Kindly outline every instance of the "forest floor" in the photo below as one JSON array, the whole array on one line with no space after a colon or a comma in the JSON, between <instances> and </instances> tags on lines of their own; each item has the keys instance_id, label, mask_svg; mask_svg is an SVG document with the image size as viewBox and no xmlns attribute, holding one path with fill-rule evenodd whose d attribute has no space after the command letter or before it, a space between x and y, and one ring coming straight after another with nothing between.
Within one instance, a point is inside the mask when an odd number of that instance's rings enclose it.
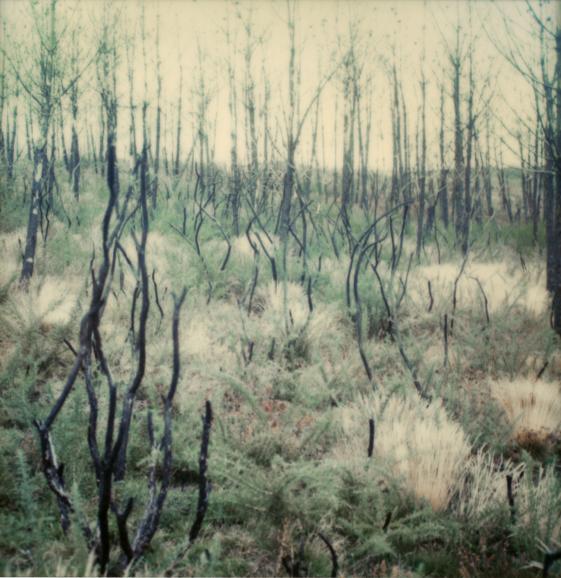
<instances>
[{"instance_id":1,"label":"forest floor","mask_svg":"<svg viewBox=\"0 0 561 578\"><path fill-rule=\"evenodd\" d=\"M250 576L331 576L334 549L340 576L538 576L545 548L555 549L561 540L561 344L550 327L543 247L533 245L530 225L494 222L472 227L473 242L465 264L450 230L427 238L419 259L415 258L414 212L405 231L402 257L392 273L390 238L382 243L377 275L368 265L357 279L363 350L373 376L369 381L357 344L357 309L351 282L349 308L346 289L350 253L343 237L338 237L337 254L329 235L328 207L313 202L305 267L297 242L290 240L287 278L276 283L264 248L257 260L244 228L238 237L227 228L231 252L224 268L228 244L210 216L200 229L200 257L195 249L193 224L197 207L188 205L185 237L176 231L183 227L183 203L162 193L159 205L151 214L147 256L151 296L147 335L147 364L132 426L127 477L114 488L119 497L134 496L136 504L128 524L134 528L148 494L147 475L154 456L148 441L146 415L151 408L156 432L162 429L162 398L172 373L171 294L188 288L180 326L181 379L173 407L173 478L157 532L135 575ZM80 322L92 290L88 269L94 248L100 256L101 220L107 197L103 179L87 174L79 203L64 189L57 211L51 214L46 245L40 238L35 274L27 292L17 286L28 208L15 194L6 197L0 217L0 442L0 572L19 575L87 575L97 572L76 523L65 536L60 527L56 503L41 470L40 448L32 420L46 416L73 363ZM94 521L97 495L87 440L88 403L84 385L79 379L54 427L53 436L76 509L72 518ZM134 336L131 332L131 305L137 280L135 246L128 232L123 238L101 327L106 355L120 395L135 366ZM183 554L196 507L202 411L208 398L215 409L207 468L212 490L200 538ZM367 229L370 217L357 208L349 216L355 238ZM275 235L260 240L279 265L282 249ZM102 383L98 387L101 417L108 407ZM418 381L427 398L419 397L414 381ZM273 218L263 225L272 233Z\"/></svg>"}]
</instances>

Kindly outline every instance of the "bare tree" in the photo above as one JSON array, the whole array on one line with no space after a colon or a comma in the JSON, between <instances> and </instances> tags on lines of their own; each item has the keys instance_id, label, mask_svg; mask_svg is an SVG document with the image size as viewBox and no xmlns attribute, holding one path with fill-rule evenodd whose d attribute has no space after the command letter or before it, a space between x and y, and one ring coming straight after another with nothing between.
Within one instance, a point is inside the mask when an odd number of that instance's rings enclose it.
<instances>
[{"instance_id":1,"label":"bare tree","mask_svg":"<svg viewBox=\"0 0 561 578\"><path fill-rule=\"evenodd\" d=\"M156 134L155 145L154 170L152 184L152 204L155 209L157 205L159 182L160 161L161 145L161 124L162 110L161 106L162 86L161 61L160 48L160 19L158 14L157 22L156 43L156 83L157 87L156 98Z\"/></svg>"},{"instance_id":2,"label":"bare tree","mask_svg":"<svg viewBox=\"0 0 561 578\"><path fill-rule=\"evenodd\" d=\"M228 205L232 212L232 217L234 229L238 236L240 232L240 227L241 185L240 171L238 161L238 112L237 97L236 74L234 57L236 49L232 42L230 27L228 26L226 33L226 37L228 48L228 59L227 63L229 87L229 98L228 102L230 117L230 183L230 193L228 199Z\"/></svg>"},{"instance_id":3,"label":"bare tree","mask_svg":"<svg viewBox=\"0 0 561 578\"><path fill-rule=\"evenodd\" d=\"M179 69L179 88L177 108L177 117L176 140L176 144L174 168L174 174L178 177L180 173L181 155L182 122L183 105L183 66L180 62Z\"/></svg>"},{"instance_id":4,"label":"bare tree","mask_svg":"<svg viewBox=\"0 0 561 578\"><path fill-rule=\"evenodd\" d=\"M78 80L72 84L70 91L70 97L72 121L71 135L71 146L69 164L73 192L77 200L79 199L80 189L81 163L79 142L77 125L78 123L78 100L79 96L78 89ZM81 58L78 40L76 36L76 32L74 29L72 37L72 44L73 48L71 58L71 68L73 77L79 78L79 65Z\"/></svg>"},{"instance_id":5,"label":"bare tree","mask_svg":"<svg viewBox=\"0 0 561 578\"><path fill-rule=\"evenodd\" d=\"M30 6L36 41L31 55L26 56L19 51L13 58L4 51L18 84L26 93L33 103L39 131L34 147L33 172L27 229L20 280L21 286L26 287L34 272L37 241L43 197L43 192L47 187L49 175L49 158L48 154L49 138L54 129L53 124L56 107L65 94L73 88L83 70L75 72L73 76L65 78L65 66L61 35L58 25L57 14L57 0L52 0L44 4L32 3Z\"/></svg>"},{"instance_id":6,"label":"bare tree","mask_svg":"<svg viewBox=\"0 0 561 578\"><path fill-rule=\"evenodd\" d=\"M539 179L543 187L543 210L546 229L546 287L553 297L552 319L555 330L561 335L561 165L559 153L561 149L561 22L546 18L544 11L544 4L540 3L536 9L532 3L526 2L526 9L531 21L535 27L535 34L532 40L537 39L539 50L539 66L535 67L525 51L527 44L522 42L514 32L507 18L503 15L506 33L506 45L496 45L508 62L528 81L534 92L536 100L535 110L540 129L535 134L543 136L543 169ZM535 146L535 161L539 158L539 147ZM499 176L504 184L505 179L499 170ZM552 68L550 56L554 59ZM534 188L539 183L535 179Z\"/></svg>"},{"instance_id":7,"label":"bare tree","mask_svg":"<svg viewBox=\"0 0 561 578\"><path fill-rule=\"evenodd\" d=\"M463 221L461 229L461 243L462 253L466 256L469 246L469 241L470 221L472 213L472 193L471 189L472 171L472 155L475 127L474 98L474 73L473 66L474 50L473 39L470 38L468 53L468 80L467 125L467 134L465 146L465 164L463 214ZM471 4L470 6L470 15L469 19L470 33L471 35Z\"/></svg>"},{"instance_id":8,"label":"bare tree","mask_svg":"<svg viewBox=\"0 0 561 578\"><path fill-rule=\"evenodd\" d=\"M460 25L456 26L456 41L454 51L449 55L453 73L452 78L452 88L454 111L454 163L453 186L453 209L455 228L457 238L461 237L465 217L464 194L464 144L461 99L461 83L463 64L463 59L462 48L460 42Z\"/></svg>"},{"instance_id":9,"label":"bare tree","mask_svg":"<svg viewBox=\"0 0 561 578\"><path fill-rule=\"evenodd\" d=\"M403 188L404 178L403 155L401 128L401 102L399 96L400 92L395 53L395 48L393 52L392 77L392 151L392 171L391 194L390 201L392 206L395 206L399 201Z\"/></svg>"},{"instance_id":10,"label":"bare tree","mask_svg":"<svg viewBox=\"0 0 561 578\"><path fill-rule=\"evenodd\" d=\"M257 129L255 83L253 69L253 58L256 45L259 43L259 38L254 37L252 17L251 7L242 21L245 34L244 58L245 68L244 91L245 127L247 155L249 165L248 170L249 177L248 184L249 199L255 206L258 181L259 170L258 153L258 146Z\"/></svg>"},{"instance_id":11,"label":"bare tree","mask_svg":"<svg viewBox=\"0 0 561 578\"><path fill-rule=\"evenodd\" d=\"M134 95L134 86L135 70L134 61L136 54L136 43L134 33L127 37L125 46L126 48L127 74L129 89L129 154L132 159L136 159L137 153L137 142L136 119L136 107Z\"/></svg>"},{"instance_id":12,"label":"bare tree","mask_svg":"<svg viewBox=\"0 0 561 578\"><path fill-rule=\"evenodd\" d=\"M426 129L426 82L424 70L422 68L420 85L421 89L421 137L420 150L419 182L419 197L416 254L418 260L420 257L423 241L425 204L426 200L426 180L427 176L426 159L427 152Z\"/></svg>"},{"instance_id":13,"label":"bare tree","mask_svg":"<svg viewBox=\"0 0 561 578\"><path fill-rule=\"evenodd\" d=\"M349 26L349 45L346 49L343 57L342 74L341 80L343 89L343 151L342 174L342 209L346 212L354 199L354 159L356 114L360 88L360 77L361 71L357 59L357 23L351 22Z\"/></svg>"},{"instance_id":14,"label":"bare tree","mask_svg":"<svg viewBox=\"0 0 561 578\"><path fill-rule=\"evenodd\" d=\"M438 194L440 199L440 208L442 221L445 228L448 229L449 223L448 182L448 171L446 162L445 131L445 109L444 84L441 84L440 95L440 119L439 142L440 165L439 188Z\"/></svg>"},{"instance_id":15,"label":"bare tree","mask_svg":"<svg viewBox=\"0 0 561 578\"><path fill-rule=\"evenodd\" d=\"M298 66L296 44L296 21L295 17L296 3L292 0L287 0L287 24L289 36L288 92L288 112L286 116L286 132L285 136L286 148L286 158L281 205L279 210L276 228L284 245L288 237L293 194L296 180L296 153L305 123L315 103L320 96L325 86L334 75L338 67L337 62L332 70L321 78L314 93L303 112L299 114L300 104L299 106L300 97L299 86L297 82L297 72Z\"/></svg>"}]
</instances>

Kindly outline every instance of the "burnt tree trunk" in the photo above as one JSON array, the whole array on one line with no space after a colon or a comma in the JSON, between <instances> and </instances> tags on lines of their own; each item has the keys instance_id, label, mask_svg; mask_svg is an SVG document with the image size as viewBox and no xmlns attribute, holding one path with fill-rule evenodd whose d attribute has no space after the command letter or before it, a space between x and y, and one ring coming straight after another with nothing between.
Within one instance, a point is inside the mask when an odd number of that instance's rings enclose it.
<instances>
[{"instance_id":1,"label":"burnt tree trunk","mask_svg":"<svg viewBox=\"0 0 561 578\"><path fill-rule=\"evenodd\" d=\"M561 158L560 154L561 148L561 26L557 25L555 39L556 59L554 92L556 121L555 128L554 145L549 153L554 152L555 188L555 194L553 199L554 211L554 217L551 246L548 245L548 257L551 250L551 265L548 260L547 279L553 293L552 314L552 322L554 330L561 336Z\"/></svg>"},{"instance_id":2,"label":"burnt tree trunk","mask_svg":"<svg viewBox=\"0 0 561 578\"><path fill-rule=\"evenodd\" d=\"M426 79L425 81L424 70L422 74L421 87L422 100L421 107L421 152L419 172L419 207L418 212L417 235L416 254L418 260L420 258L423 241L425 204L426 196L425 190L426 186L426 150L427 146L426 139Z\"/></svg>"},{"instance_id":3,"label":"burnt tree trunk","mask_svg":"<svg viewBox=\"0 0 561 578\"><path fill-rule=\"evenodd\" d=\"M447 180L448 176L448 169L446 168L445 147L445 129L444 86L442 84L440 94L440 126L439 141L440 163L439 190L438 192L440 200L440 204L441 216L444 227L448 230L449 222L449 206Z\"/></svg>"},{"instance_id":4,"label":"burnt tree trunk","mask_svg":"<svg viewBox=\"0 0 561 578\"><path fill-rule=\"evenodd\" d=\"M459 48L459 29L457 32L457 45L455 54L451 57L453 72L453 93L454 115L454 167L453 190L453 206L455 229L457 238L461 238L464 220L464 167L463 144L463 130L461 112L461 58Z\"/></svg>"},{"instance_id":5,"label":"burnt tree trunk","mask_svg":"<svg viewBox=\"0 0 561 578\"><path fill-rule=\"evenodd\" d=\"M44 186L44 176L47 172L46 134L41 143L35 150L34 159L33 177L25 246L23 258L23 263L20 278L20 283L23 287L27 286L32 276L34 271L36 250L40 219L40 212ZM44 122L47 126L42 129L48 131L48 118Z\"/></svg>"}]
</instances>

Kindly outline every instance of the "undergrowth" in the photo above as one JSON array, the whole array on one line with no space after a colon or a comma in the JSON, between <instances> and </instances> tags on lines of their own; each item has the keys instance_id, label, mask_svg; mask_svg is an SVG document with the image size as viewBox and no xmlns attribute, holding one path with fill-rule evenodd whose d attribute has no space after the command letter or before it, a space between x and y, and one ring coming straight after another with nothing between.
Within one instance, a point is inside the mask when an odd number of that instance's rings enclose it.
<instances>
[{"instance_id":1,"label":"undergrowth","mask_svg":"<svg viewBox=\"0 0 561 578\"><path fill-rule=\"evenodd\" d=\"M137 575L163 575L173 562L175 574L206 576L283 575L298 562L302 575L330 576L332 559L323 535L337 553L340 574L396 577L534 575L531 566L559 542L561 518L559 388L561 374L560 343L548 326L547 302L542 303L543 262L523 226L491 232L473 249L453 307L453 287L460 260L451 241L441 240L439 265L433 242L428 241L419 262L413 258L406 295L399 299L410 256L406 251L395 273L379 266L394 318L390 319L374 273L366 267L359 280L364 351L374 376L368 380L356 343L357 303L347 308L345 283L349 257L342 242L338 259L326 238L316 237L307 256L309 285L301 284L302 262L297 247L292 247L286 280L273 278L272 267L262 250L257 261L245 237L233 238L228 265L221 271L227 247L218 229L207 222L200 239L201 256L169 224L182 228L175 199L152 215L154 232L148 248L162 311L153 303L148 325L149 369L139 399L139 417L132 425L129 458L131 479L115 491L145 500L148 450L146 416L168 383L171 345L162 335L171 311L171 287L188 287L181 360L185 369L175 403L174 466L168 504L149 552L135 571ZM78 206L68 191L65 206L72 224L56 216L45 248L39 254L40 267L28 294L17 287L18 253L14 234L25 221L15 205L9 219L3 210L1 239L7 260L0 288L0 495L3 522L0 527L1 572L22 575L92 575L97 569L77 529L63 536L55 503L40 470L39 446L31 422L48 410L70 367L85 297L92 288L85 272L98 236L96 226L104 200L102 183L92 178ZM85 442L86 392L79 382L55 429L76 509L74 520L95 516L95 483ZM135 278L123 257L119 259L104 318L105 348L118 385L128 380L135 354L126 297L134 290ZM185 518L194 514L198 467L199 408L205 399L211 399L216 417L209 456L212 489L207 517L199 542L177 561L186 541ZM417 395L413 381L417 378L431 396L430 404ZM365 222L359 211L350 219L357 232L364 230ZM514 505L508 503L506 475L513 477ZM368 456L370 417L375 425L372 456ZM444 345L444 316L449 322L447 351ZM405 250L412 244L413 230L405 238ZM272 237L271 256L281 254ZM134 254L130 237L122 242ZM400 344L411 365L404 364ZM258 263L258 281L251 291ZM431 281L432 305L426 282ZM399 336L391 331L399 322Z\"/></svg>"}]
</instances>

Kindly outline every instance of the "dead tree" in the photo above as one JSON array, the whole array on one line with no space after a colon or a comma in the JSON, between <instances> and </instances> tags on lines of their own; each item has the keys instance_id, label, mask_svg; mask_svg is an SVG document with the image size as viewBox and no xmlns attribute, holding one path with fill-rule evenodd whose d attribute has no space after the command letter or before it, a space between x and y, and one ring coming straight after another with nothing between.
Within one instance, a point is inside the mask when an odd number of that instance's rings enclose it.
<instances>
[{"instance_id":1,"label":"dead tree","mask_svg":"<svg viewBox=\"0 0 561 578\"><path fill-rule=\"evenodd\" d=\"M253 72L253 57L256 44L260 40L254 37L253 31L252 14L250 9L245 20L243 20L243 26L245 33L244 59L245 67L244 94L245 124L246 144L248 163L248 192L249 198L253 204L255 204L257 191L259 170L258 153L258 142L257 133L255 84Z\"/></svg>"},{"instance_id":2,"label":"dead tree","mask_svg":"<svg viewBox=\"0 0 561 578\"><path fill-rule=\"evenodd\" d=\"M106 173L106 169L105 140L106 122L103 105L103 98L100 92L100 101L98 123L99 121L98 151L97 155L99 162L99 174L104 177Z\"/></svg>"},{"instance_id":3,"label":"dead tree","mask_svg":"<svg viewBox=\"0 0 561 578\"><path fill-rule=\"evenodd\" d=\"M175 176L179 176L180 173L181 157L182 118L183 85L183 65L179 64L179 90L177 108L177 117L176 140L175 160L173 172Z\"/></svg>"},{"instance_id":4,"label":"dead tree","mask_svg":"<svg viewBox=\"0 0 561 578\"><path fill-rule=\"evenodd\" d=\"M136 106L134 98L134 60L136 53L135 47L136 47L134 35L131 35L126 42L127 75L129 88L129 112L130 116L129 123L129 154L131 159L135 160L137 155L137 142L136 119Z\"/></svg>"},{"instance_id":5,"label":"dead tree","mask_svg":"<svg viewBox=\"0 0 561 578\"><path fill-rule=\"evenodd\" d=\"M358 106L357 119L357 128L359 140L360 170L360 186L361 204L364 209L368 209L370 192L369 187L369 160L371 136L372 124L372 80L367 78L365 96L366 103L364 107ZM363 123L363 110L366 117L364 125ZM361 102L365 99L361 98Z\"/></svg>"},{"instance_id":6,"label":"dead tree","mask_svg":"<svg viewBox=\"0 0 561 578\"><path fill-rule=\"evenodd\" d=\"M10 126L8 116L6 135L6 153L7 175L9 180L13 180L14 174L15 163L17 156L17 138L18 116L19 86L16 83L12 109L12 121Z\"/></svg>"},{"instance_id":7,"label":"dead tree","mask_svg":"<svg viewBox=\"0 0 561 578\"><path fill-rule=\"evenodd\" d=\"M423 242L424 224L424 217L426 197L426 152L427 148L426 137L426 81L423 69L420 86L421 86L421 142L420 146L421 150L420 155L419 178L419 203L418 208L417 231L416 257L419 261Z\"/></svg>"},{"instance_id":8,"label":"dead tree","mask_svg":"<svg viewBox=\"0 0 561 578\"><path fill-rule=\"evenodd\" d=\"M453 73L452 82L452 87L454 111L454 163L453 186L453 208L455 228L457 239L461 238L465 216L464 195L464 164L462 111L461 108L461 80L463 64L463 57L461 53L460 42L460 28L458 24L456 31L456 45L453 53L449 55Z\"/></svg>"},{"instance_id":9,"label":"dead tree","mask_svg":"<svg viewBox=\"0 0 561 578\"><path fill-rule=\"evenodd\" d=\"M395 206L399 201L403 185L404 177L402 145L401 128L401 119L399 89L399 84L395 59L395 50L394 53L394 61L392 67L392 173L390 205Z\"/></svg>"},{"instance_id":10,"label":"dead tree","mask_svg":"<svg viewBox=\"0 0 561 578\"><path fill-rule=\"evenodd\" d=\"M157 87L156 102L156 132L154 160L154 167L151 193L152 199L152 205L154 209L157 207L159 180L160 163L161 141L161 120L162 112L161 105L162 83L160 45L160 20L158 14L156 38L156 83Z\"/></svg>"},{"instance_id":11,"label":"dead tree","mask_svg":"<svg viewBox=\"0 0 561 578\"><path fill-rule=\"evenodd\" d=\"M262 130L263 134L262 139L263 154L262 158L261 171L262 182L261 191L261 200L260 204L263 209L267 209L269 201L269 191L272 172L270 166L270 150L269 145L270 141L269 126L269 116L271 93L271 85L266 70L265 60L263 60L262 66L263 94L261 111L262 123Z\"/></svg>"},{"instance_id":12,"label":"dead tree","mask_svg":"<svg viewBox=\"0 0 561 578\"><path fill-rule=\"evenodd\" d=\"M440 121L439 142L440 164L439 191L441 218L445 229L448 229L449 223L449 214L448 191L447 181L448 179L448 171L446 163L445 146L445 110L444 87L442 83L440 93Z\"/></svg>"},{"instance_id":13,"label":"dead tree","mask_svg":"<svg viewBox=\"0 0 561 578\"><path fill-rule=\"evenodd\" d=\"M4 114L4 110L7 98L7 76L6 55L5 51L2 51L0 62L0 162L5 163L5 138L3 122ZM3 37L6 38L6 24L4 21L3 26ZM28 138L28 144L30 142L29 131L27 130ZM28 145L30 152L32 148ZM28 125L26 122L26 129ZM32 160L31 156L29 160Z\"/></svg>"},{"instance_id":14,"label":"dead tree","mask_svg":"<svg viewBox=\"0 0 561 578\"><path fill-rule=\"evenodd\" d=\"M546 245L547 275L546 280L547 288L551 293L557 289L557 251L555 245L555 167L555 147L556 143L555 132L556 123L555 118L556 108L555 104L554 81L549 75L547 63L548 56L545 41L545 26L541 25L539 30L541 50L540 62L541 72L541 80L545 103L545 120L542 119L544 136L544 160L545 160L543 181L544 193L544 216L546 227Z\"/></svg>"},{"instance_id":15,"label":"dead tree","mask_svg":"<svg viewBox=\"0 0 561 578\"><path fill-rule=\"evenodd\" d=\"M320 103L320 99L318 99L314 107L314 113L312 123L311 146L309 161L304 174L302 186L302 192L305 199L309 199L312 191L314 173L317 177L319 171L319 167L317 149L319 119Z\"/></svg>"},{"instance_id":16,"label":"dead tree","mask_svg":"<svg viewBox=\"0 0 561 578\"><path fill-rule=\"evenodd\" d=\"M200 192L203 196L206 191L209 167L208 146L208 108L210 100L204 72L205 69L204 64L203 52L200 44L198 44L197 51L198 60L197 81L195 96L197 104L196 121L198 161L198 169L200 177Z\"/></svg>"},{"instance_id":17,"label":"dead tree","mask_svg":"<svg viewBox=\"0 0 561 578\"><path fill-rule=\"evenodd\" d=\"M514 221L514 216L513 212L509 186L508 174L507 174L503 160L502 149L500 153L496 147L495 154L498 180L499 182L499 190L500 190L503 207L511 225Z\"/></svg>"},{"instance_id":18,"label":"dead tree","mask_svg":"<svg viewBox=\"0 0 561 578\"><path fill-rule=\"evenodd\" d=\"M114 482L124 477L126 465L126 449L130 431L134 401L145 376L146 354L146 327L149 310L149 283L145 255L148 232L148 218L147 145L145 140L140 165L140 210L141 232L140 241L135 237L140 281L141 305L137 345L136 371L123 397L123 408L120 418L117 417L118 392L103 347L100 324L111 290L112 270L120 237L132 214L127 211L130 195L124 200L120 214L116 212L118 192L115 182L116 157L113 138L107 133L107 183L110 195L102 223L102 260L97 271L91 270L92 290L90 305L80 324L79 348L63 389L45 420L35 422L41 444L42 466L47 481L57 500L63 531L68 531L74 509L65 481L63 464L58 462L51 432L53 426L75 385L79 374L83 374L89 404L88 445L97 487L97 513L96 530L92 531L86 523L81 527L89 549L94 549L101 574L120 575L142 557L157 530L169 487L172 473L172 408L180 377L179 324L180 313L186 294L185 290L174 301L172 328L173 354L173 369L170 384L163 401L163 433L160 440L155 439L151 413L148 414L148 431L151 451L162 456L159 481L156 474L157 460L153 461L148 474L149 495L132 541L129 537L128 520L134 505L132 497L121 508L114 491ZM212 407L207 401L201 442L199 499L195 519L189 535L189 545L197 537L204 519L208 502L209 487L206 475L209 436L212 417ZM108 405L103 448L98 440L99 412L99 393L94 386L95 379L103 379L107 386ZM115 517L121 554L112 562L113 537L111 533L110 519L112 512ZM111 102L115 99L105 96L106 114L112 116Z\"/></svg>"},{"instance_id":19,"label":"dead tree","mask_svg":"<svg viewBox=\"0 0 561 578\"><path fill-rule=\"evenodd\" d=\"M354 151L355 121L359 94L360 70L357 63L356 26L351 22L349 33L350 37L350 44L343 57L342 75L343 95L343 151L342 174L342 208L346 213L354 200Z\"/></svg>"},{"instance_id":20,"label":"dead tree","mask_svg":"<svg viewBox=\"0 0 561 578\"><path fill-rule=\"evenodd\" d=\"M338 173L338 122L339 96L337 92L335 96L333 119L333 160L332 183L332 200L335 201L338 197L338 184L339 180Z\"/></svg>"},{"instance_id":21,"label":"dead tree","mask_svg":"<svg viewBox=\"0 0 561 578\"><path fill-rule=\"evenodd\" d=\"M234 230L237 236L240 234L240 228L241 186L240 170L238 160L238 114L236 76L235 66L233 54L236 52L235 45L233 47L230 29L228 28L226 32L226 38L228 45L228 59L227 64L229 88L229 98L228 102L230 118L230 191L227 204L227 209L231 209L232 219Z\"/></svg>"},{"instance_id":22,"label":"dead tree","mask_svg":"<svg viewBox=\"0 0 561 578\"><path fill-rule=\"evenodd\" d=\"M81 165L80 150L77 126L78 118L78 80L72 84L70 91L70 97L72 121L71 136L71 145L69 163L69 167L73 192L77 201L79 199L80 189ZM79 47L74 31L73 36L73 50L71 59L72 73L75 78L79 78L79 66L80 58Z\"/></svg>"},{"instance_id":23,"label":"dead tree","mask_svg":"<svg viewBox=\"0 0 561 578\"><path fill-rule=\"evenodd\" d=\"M553 322L553 326L557 333L561 336L561 165L561 48L561 23L558 22L555 34L555 51L556 55L555 78L555 110L556 118L554 144L555 158L555 214L554 235L551 248L554 254L553 260L554 264L551 274L553 278L553 308L552 312Z\"/></svg>"},{"instance_id":24,"label":"dead tree","mask_svg":"<svg viewBox=\"0 0 561 578\"><path fill-rule=\"evenodd\" d=\"M319 98L325 86L335 73L338 67L337 63L319 82L313 95L301 114L299 104L300 98L299 87L297 80L296 24L295 15L296 3L292 0L287 3L289 43L288 90L289 105L285 138L286 146L286 155L281 204L278 212L277 223L275 230L279 235L284 247L288 238L293 196L296 183L296 153L306 120L314 105ZM283 258L283 270L287 269Z\"/></svg>"},{"instance_id":25,"label":"dead tree","mask_svg":"<svg viewBox=\"0 0 561 578\"><path fill-rule=\"evenodd\" d=\"M287 3L288 21L289 45L288 91L289 95L289 117L288 117L286 169L283 181L283 193L277 226L277 229L283 241L287 240L295 176L295 154L298 142L296 132L296 105L297 94L296 79L296 37L295 4Z\"/></svg>"},{"instance_id":26,"label":"dead tree","mask_svg":"<svg viewBox=\"0 0 561 578\"><path fill-rule=\"evenodd\" d=\"M400 89L400 94L401 106L403 117L403 150L404 154L403 159L403 184L402 189L404 202L410 203L412 199L413 184L411 162L411 152L409 134L407 108L403 91L403 85L401 82Z\"/></svg>"},{"instance_id":27,"label":"dead tree","mask_svg":"<svg viewBox=\"0 0 561 578\"><path fill-rule=\"evenodd\" d=\"M102 27L98 50L99 57L97 70L102 110L101 124L103 128L101 134L106 136L105 151L106 168L104 172L110 188L115 189L116 193L117 210L119 210L118 199L120 186L117 156L117 129L118 115L117 86L117 44L115 36L116 33L110 22L111 15L109 11L104 14L104 21ZM103 153L100 153L100 159L103 159Z\"/></svg>"},{"instance_id":28,"label":"dead tree","mask_svg":"<svg viewBox=\"0 0 561 578\"><path fill-rule=\"evenodd\" d=\"M477 152L478 144L477 137L474 142L476 150L474 154L474 207L473 212L476 223L480 226L483 224L483 204L481 184L482 170L481 171L480 157Z\"/></svg>"},{"instance_id":29,"label":"dead tree","mask_svg":"<svg viewBox=\"0 0 561 578\"><path fill-rule=\"evenodd\" d=\"M467 109L467 136L465 146L465 162L464 185L463 218L461 229L461 246L463 255L467 254L469 246L469 241L470 221L472 213L472 186L471 182L472 178L472 155L475 127L474 102L474 86L473 63L473 41L470 41L468 60L469 65L468 80L469 87ZM471 11L470 13L470 31L471 29Z\"/></svg>"},{"instance_id":30,"label":"dead tree","mask_svg":"<svg viewBox=\"0 0 561 578\"><path fill-rule=\"evenodd\" d=\"M482 162L483 180L487 209L487 215L490 219L494 214L492 178L491 165L490 125L490 111L485 116L485 157L481 156Z\"/></svg>"},{"instance_id":31,"label":"dead tree","mask_svg":"<svg viewBox=\"0 0 561 578\"><path fill-rule=\"evenodd\" d=\"M543 211L546 233L546 287L553 297L552 319L555 330L561 334L561 165L559 153L561 149L561 25L558 19L545 17L544 6L541 2L537 10L528 2L526 7L531 22L537 27L531 41L538 41L539 63L537 67L527 59L524 48L505 19L505 27L507 31L507 45L499 48L504 57L530 84L536 94L543 98L543 110L536 97L536 110L541 130L539 131L543 139L543 169L540 180L543 187ZM553 71L551 65L551 56L553 60Z\"/></svg>"},{"instance_id":32,"label":"dead tree","mask_svg":"<svg viewBox=\"0 0 561 578\"><path fill-rule=\"evenodd\" d=\"M518 146L520 161L520 180L522 196L522 208L524 220L526 224L530 221L530 188L529 168L527 164L527 157L521 131L519 131L517 135Z\"/></svg>"},{"instance_id":33,"label":"dead tree","mask_svg":"<svg viewBox=\"0 0 561 578\"><path fill-rule=\"evenodd\" d=\"M530 200L532 220L533 239L536 246L538 242L538 228L540 220L541 190L541 154L543 147L542 145L543 141L540 120L541 116L540 111L540 103L538 95L534 90L536 115L535 124L534 135L533 154L531 159L528 159L528 164L532 167L532 171Z\"/></svg>"},{"instance_id":34,"label":"dead tree","mask_svg":"<svg viewBox=\"0 0 561 578\"><path fill-rule=\"evenodd\" d=\"M39 44L37 61L31 63L31 69L27 69L25 63L8 59L16 80L34 103L39 129L39 135L34 147L33 174L26 237L20 281L21 286L26 287L34 272L36 248L44 191L47 185L49 162L47 151L56 104L77 80L77 78L64 82L61 66L60 37L57 28L57 0L52 0L46 5L31 4L33 21Z\"/></svg>"}]
</instances>

